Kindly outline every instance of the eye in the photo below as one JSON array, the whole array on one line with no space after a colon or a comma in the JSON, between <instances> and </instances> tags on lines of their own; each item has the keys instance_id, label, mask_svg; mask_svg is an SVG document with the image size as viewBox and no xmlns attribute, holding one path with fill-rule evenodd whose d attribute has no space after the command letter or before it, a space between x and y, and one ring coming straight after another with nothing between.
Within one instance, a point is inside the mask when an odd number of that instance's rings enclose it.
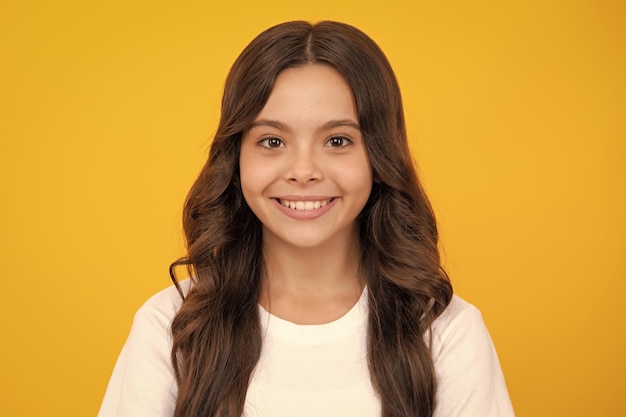
<instances>
[{"instance_id":1,"label":"eye","mask_svg":"<svg viewBox=\"0 0 626 417\"><path fill-rule=\"evenodd\" d=\"M267 148L275 148L284 147L284 143L280 138L271 136L273 137L267 137L262 139L258 142L256 143L261 146Z\"/></svg>"},{"instance_id":2,"label":"eye","mask_svg":"<svg viewBox=\"0 0 626 417\"><path fill-rule=\"evenodd\" d=\"M343 136L331 136L326 142L326 146L338 148L341 148L347 146L353 142L349 139Z\"/></svg>"}]
</instances>

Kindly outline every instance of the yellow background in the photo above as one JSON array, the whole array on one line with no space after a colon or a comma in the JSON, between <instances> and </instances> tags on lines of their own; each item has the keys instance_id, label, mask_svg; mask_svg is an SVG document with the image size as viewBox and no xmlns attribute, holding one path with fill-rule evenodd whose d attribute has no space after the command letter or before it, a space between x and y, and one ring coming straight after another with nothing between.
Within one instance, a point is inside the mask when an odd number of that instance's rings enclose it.
<instances>
[{"instance_id":1,"label":"yellow background","mask_svg":"<svg viewBox=\"0 0 626 417\"><path fill-rule=\"evenodd\" d=\"M445 260L457 292L481 308L498 350L518 417L626 416L625 376L626 328L624 321L626 208L624 159L626 155L626 8L622 1L381 1L377 2L322 0L302 3L291 1L186 2L140 1L36 1L0 0L0 248L2 279L0 290L0 416L95 416L112 368L129 329L134 311L153 293L169 284L166 267L183 251L180 216L184 196L203 163L218 117L220 94L228 68L243 47L262 29L284 20L342 20L362 28L380 44L394 66L402 88L412 145L441 226Z\"/></svg>"}]
</instances>

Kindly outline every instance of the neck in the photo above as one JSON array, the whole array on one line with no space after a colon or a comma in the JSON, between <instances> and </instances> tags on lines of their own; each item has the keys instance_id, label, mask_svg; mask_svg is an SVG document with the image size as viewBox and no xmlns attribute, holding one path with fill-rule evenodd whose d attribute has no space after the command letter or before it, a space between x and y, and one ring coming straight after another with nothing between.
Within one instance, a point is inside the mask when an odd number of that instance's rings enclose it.
<instances>
[{"instance_id":1,"label":"neck","mask_svg":"<svg viewBox=\"0 0 626 417\"><path fill-rule=\"evenodd\" d=\"M359 276L360 250L358 236L350 238L333 240L319 247L309 248L294 247L283 242L269 239L265 240L264 251L265 273L263 279L263 287L260 303L264 308L280 318L300 324L318 324L332 321L342 316L358 301L364 286Z\"/></svg>"}]
</instances>

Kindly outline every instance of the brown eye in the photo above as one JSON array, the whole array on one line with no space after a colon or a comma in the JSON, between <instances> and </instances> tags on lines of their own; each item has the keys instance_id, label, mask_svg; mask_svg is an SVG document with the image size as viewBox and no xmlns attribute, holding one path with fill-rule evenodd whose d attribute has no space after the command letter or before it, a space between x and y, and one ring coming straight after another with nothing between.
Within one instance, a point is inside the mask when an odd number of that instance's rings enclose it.
<instances>
[{"instance_id":1,"label":"brown eye","mask_svg":"<svg viewBox=\"0 0 626 417\"><path fill-rule=\"evenodd\" d=\"M270 148L276 148L283 147L284 145L283 141L280 139L276 137L268 137L259 141L258 144L263 147Z\"/></svg>"},{"instance_id":2,"label":"brown eye","mask_svg":"<svg viewBox=\"0 0 626 417\"><path fill-rule=\"evenodd\" d=\"M344 147L352 143L348 138L341 136L332 136L327 140L326 145L326 146L339 148Z\"/></svg>"}]
</instances>

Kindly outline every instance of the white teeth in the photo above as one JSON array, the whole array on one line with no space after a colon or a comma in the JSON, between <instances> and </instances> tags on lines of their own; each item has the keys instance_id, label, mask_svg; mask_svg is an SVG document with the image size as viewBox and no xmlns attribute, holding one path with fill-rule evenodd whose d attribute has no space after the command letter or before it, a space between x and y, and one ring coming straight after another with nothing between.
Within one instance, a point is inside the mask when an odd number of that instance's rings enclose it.
<instances>
[{"instance_id":1,"label":"white teeth","mask_svg":"<svg viewBox=\"0 0 626 417\"><path fill-rule=\"evenodd\" d=\"M315 201L294 201L280 200L281 204L286 207L297 210L301 210L308 211L318 209L328 204L329 200Z\"/></svg>"}]
</instances>

